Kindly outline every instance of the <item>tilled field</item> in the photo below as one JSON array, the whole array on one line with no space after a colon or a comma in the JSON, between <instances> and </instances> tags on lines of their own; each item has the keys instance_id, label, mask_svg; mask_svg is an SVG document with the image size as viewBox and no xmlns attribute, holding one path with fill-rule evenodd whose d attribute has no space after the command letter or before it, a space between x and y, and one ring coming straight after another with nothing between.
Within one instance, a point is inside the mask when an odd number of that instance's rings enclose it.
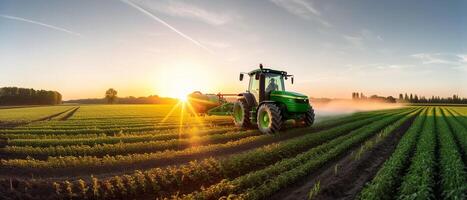
<instances>
[{"instance_id":1,"label":"tilled field","mask_svg":"<svg viewBox=\"0 0 467 200\"><path fill-rule=\"evenodd\" d=\"M158 105L101 105L97 106L72 106L1 109L0 114L2 145L0 149L0 199L227 199L439 199L466 199L467 191L466 167L467 137L467 108L442 106L406 107L398 109L363 112L319 121L309 128L297 127L291 124L277 135L264 135L256 130L242 130L235 128L229 117L203 116L199 117L183 114L183 108Z\"/></svg>"}]
</instances>

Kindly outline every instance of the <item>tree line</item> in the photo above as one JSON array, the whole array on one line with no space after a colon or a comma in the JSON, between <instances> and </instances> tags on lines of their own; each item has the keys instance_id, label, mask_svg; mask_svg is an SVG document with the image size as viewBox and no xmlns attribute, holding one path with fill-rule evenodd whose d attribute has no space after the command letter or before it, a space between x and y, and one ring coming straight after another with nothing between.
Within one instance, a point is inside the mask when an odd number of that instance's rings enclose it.
<instances>
[{"instance_id":1,"label":"tree line","mask_svg":"<svg viewBox=\"0 0 467 200\"><path fill-rule=\"evenodd\" d=\"M62 96L59 92L55 91L41 90L35 90L31 88L6 87L1 87L0 90L0 105L53 105L62 103Z\"/></svg>"},{"instance_id":2,"label":"tree line","mask_svg":"<svg viewBox=\"0 0 467 200\"><path fill-rule=\"evenodd\" d=\"M408 103L439 103L458 104L467 104L467 98L462 98L457 95L453 95L452 97L448 97L432 96L428 98L424 96L418 96L420 95L410 93L410 94L404 93L406 94L399 94L399 98L398 100L399 102Z\"/></svg>"},{"instance_id":3,"label":"tree line","mask_svg":"<svg viewBox=\"0 0 467 200\"><path fill-rule=\"evenodd\" d=\"M385 97L374 95L368 97L366 96L362 93L357 92L353 92L352 95L352 99L355 100L371 100L392 103L436 103L459 104L467 104L467 98L462 98L457 95L453 95L452 97L448 97L432 96L428 98L424 96L418 96L420 95L410 93L410 94L404 93L406 94L399 94L399 98L397 99L391 96Z\"/></svg>"},{"instance_id":4,"label":"tree line","mask_svg":"<svg viewBox=\"0 0 467 200\"><path fill-rule=\"evenodd\" d=\"M386 97L376 95L366 96L362 93L354 92L352 94L352 100L365 100L374 101L390 103L396 103L397 101L394 97L390 96Z\"/></svg>"}]
</instances>

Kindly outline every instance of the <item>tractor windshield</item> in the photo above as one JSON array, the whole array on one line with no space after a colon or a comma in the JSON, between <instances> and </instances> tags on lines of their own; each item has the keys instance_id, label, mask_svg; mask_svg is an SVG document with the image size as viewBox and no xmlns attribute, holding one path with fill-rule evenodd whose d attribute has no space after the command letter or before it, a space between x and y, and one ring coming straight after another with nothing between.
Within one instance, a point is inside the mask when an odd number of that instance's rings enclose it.
<instances>
[{"instance_id":1,"label":"tractor windshield","mask_svg":"<svg viewBox=\"0 0 467 200\"><path fill-rule=\"evenodd\" d=\"M285 90L283 76L284 75L278 74L268 73L270 74L266 74L265 79L265 86L266 84L265 92L268 93L272 91L283 91Z\"/></svg>"}]
</instances>

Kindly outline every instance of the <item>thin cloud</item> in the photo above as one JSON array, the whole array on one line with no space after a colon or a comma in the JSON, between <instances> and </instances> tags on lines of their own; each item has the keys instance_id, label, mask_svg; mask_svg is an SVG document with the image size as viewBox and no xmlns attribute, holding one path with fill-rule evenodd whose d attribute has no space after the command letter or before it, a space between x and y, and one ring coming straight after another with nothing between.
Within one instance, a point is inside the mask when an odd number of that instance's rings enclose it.
<instances>
[{"instance_id":1,"label":"thin cloud","mask_svg":"<svg viewBox=\"0 0 467 200\"><path fill-rule=\"evenodd\" d=\"M457 57L458 57L460 62L465 63L467 63L467 54L458 54Z\"/></svg>"},{"instance_id":2,"label":"thin cloud","mask_svg":"<svg viewBox=\"0 0 467 200\"><path fill-rule=\"evenodd\" d=\"M210 53L214 53L210 49L206 47L196 40L185 34L166 22L158 17L147 10L138 5L137 5L129 0L120 0L124 3L136 9L146 15L150 17L163 25L167 27L182 37L188 40L194 44L209 52Z\"/></svg>"},{"instance_id":3,"label":"thin cloud","mask_svg":"<svg viewBox=\"0 0 467 200\"><path fill-rule=\"evenodd\" d=\"M30 23L41 26L51 29L67 33L73 35L81 37L81 34L64 28L48 24L45 23L32 20L19 17L7 15L0 15L0 17L12 20L20 21Z\"/></svg>"},{"instance_id":4,"label":"thin cloud","mask_svg":"<svg viewBox=\"0 0 467 200\"><path fill-rule=\"evenodd\" d=\"M373 32L367 29L362 29L362 30L358 32L359 33L353 36L351 35L342 34L343 39L355 47L361 49L363 49L365 41L366 42L373 42L377 41L379 42L384 41L382 37L379 35L374 34Z\"/></svg>"},{"instance_id":5,"label":"thin cloud","mask_svg":"<svg viewBox=\"0 0 467 200\"><path fill-rule=\"evenodd\" d=\"M422 61L422 64L441 64L454 65L458 65L460 64L459 61L456 61L449 58L450 56L446 54L446 55L439 53L421 53L417 54L414 54L410 56L418 59Z\"/></svg>"},{"instance_id":6,"label":"thin cloud","mask_svg":"<svg viewBox=\"0 0 467 200\"><path fill-rule=\"evenodd\" d=\"M343 35L343 38L348 42L354 46L360 48L364 47L363 46L363 38L359 36L355 36Z\"/></svg>"},{"instance_id":7,"label":"thin cloud","mask_svg":"<svg viewBox=\"0 0 467 200\"><path fill-rule=\"evenodd\" d=\"M143 1L144 5L149 9L172 16L180 17L200 21L212 25L217 26L226 24L231 22L240 17L238 15L231 13L222 13L209 11L198 6L182 2L176 1L147 1L149 2Z\"/></svg>"},{"instance_id":8,"label":"thin cloud","mask_svg":"<svg viewBox=\"0 0 467 200\"><path fill-rule=\"evenodd\" d=\"M321 14L313 5L312 3L304 0L271 0L271 2L284 9L290 13L295 15L304 19L317 21L318 22L327 27L332 27L332 24L331 24L323 19L322 20Z\"/></svg>"}]
</instances>

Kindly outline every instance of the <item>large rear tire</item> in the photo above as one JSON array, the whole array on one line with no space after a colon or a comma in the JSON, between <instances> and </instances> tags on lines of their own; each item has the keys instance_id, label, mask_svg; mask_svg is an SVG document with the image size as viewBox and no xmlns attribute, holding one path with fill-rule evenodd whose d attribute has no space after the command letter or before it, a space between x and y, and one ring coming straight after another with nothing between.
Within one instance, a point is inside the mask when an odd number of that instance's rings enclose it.
<instances>
[{"instance_id":1,"label":"large rear tire","mask_svg":"<svg viewBox=\"0 0 467 200\"><path fill-rule=\"evenodd\" d=\"M248 104L245 99L238 99L236 103L234 104L233 108L233 112L234 122L236 126L243 128L248 128L252 126L251 122L250 121L250 114L251 106L249 105Z\"/></svg>"},{"instance_id":2,"label":"large rear tire","mask_svg":"<svg viewBox=\"0 0 467 200\"><path fill-rule=\"evenodd\" d=\"M308 127L312 126L313 122L314 124L315 116L314 110L315 109L311 108L305 113L304 119L303 122L304 120L304 125Z\"/></svg>"},{"instance_id":3,"label":"large rear tire","mask_svg":"<svg viewBox=\"0 0 467 200\"><path fill-rule=\"evenodd\" d=\"M281 129L282 123L282 117L280 109L276 105L272 104L264 104L259 107L257 114L257 121L258 129L263 133L270 134L277 133Z\"/></svg>"}]
</instances>

